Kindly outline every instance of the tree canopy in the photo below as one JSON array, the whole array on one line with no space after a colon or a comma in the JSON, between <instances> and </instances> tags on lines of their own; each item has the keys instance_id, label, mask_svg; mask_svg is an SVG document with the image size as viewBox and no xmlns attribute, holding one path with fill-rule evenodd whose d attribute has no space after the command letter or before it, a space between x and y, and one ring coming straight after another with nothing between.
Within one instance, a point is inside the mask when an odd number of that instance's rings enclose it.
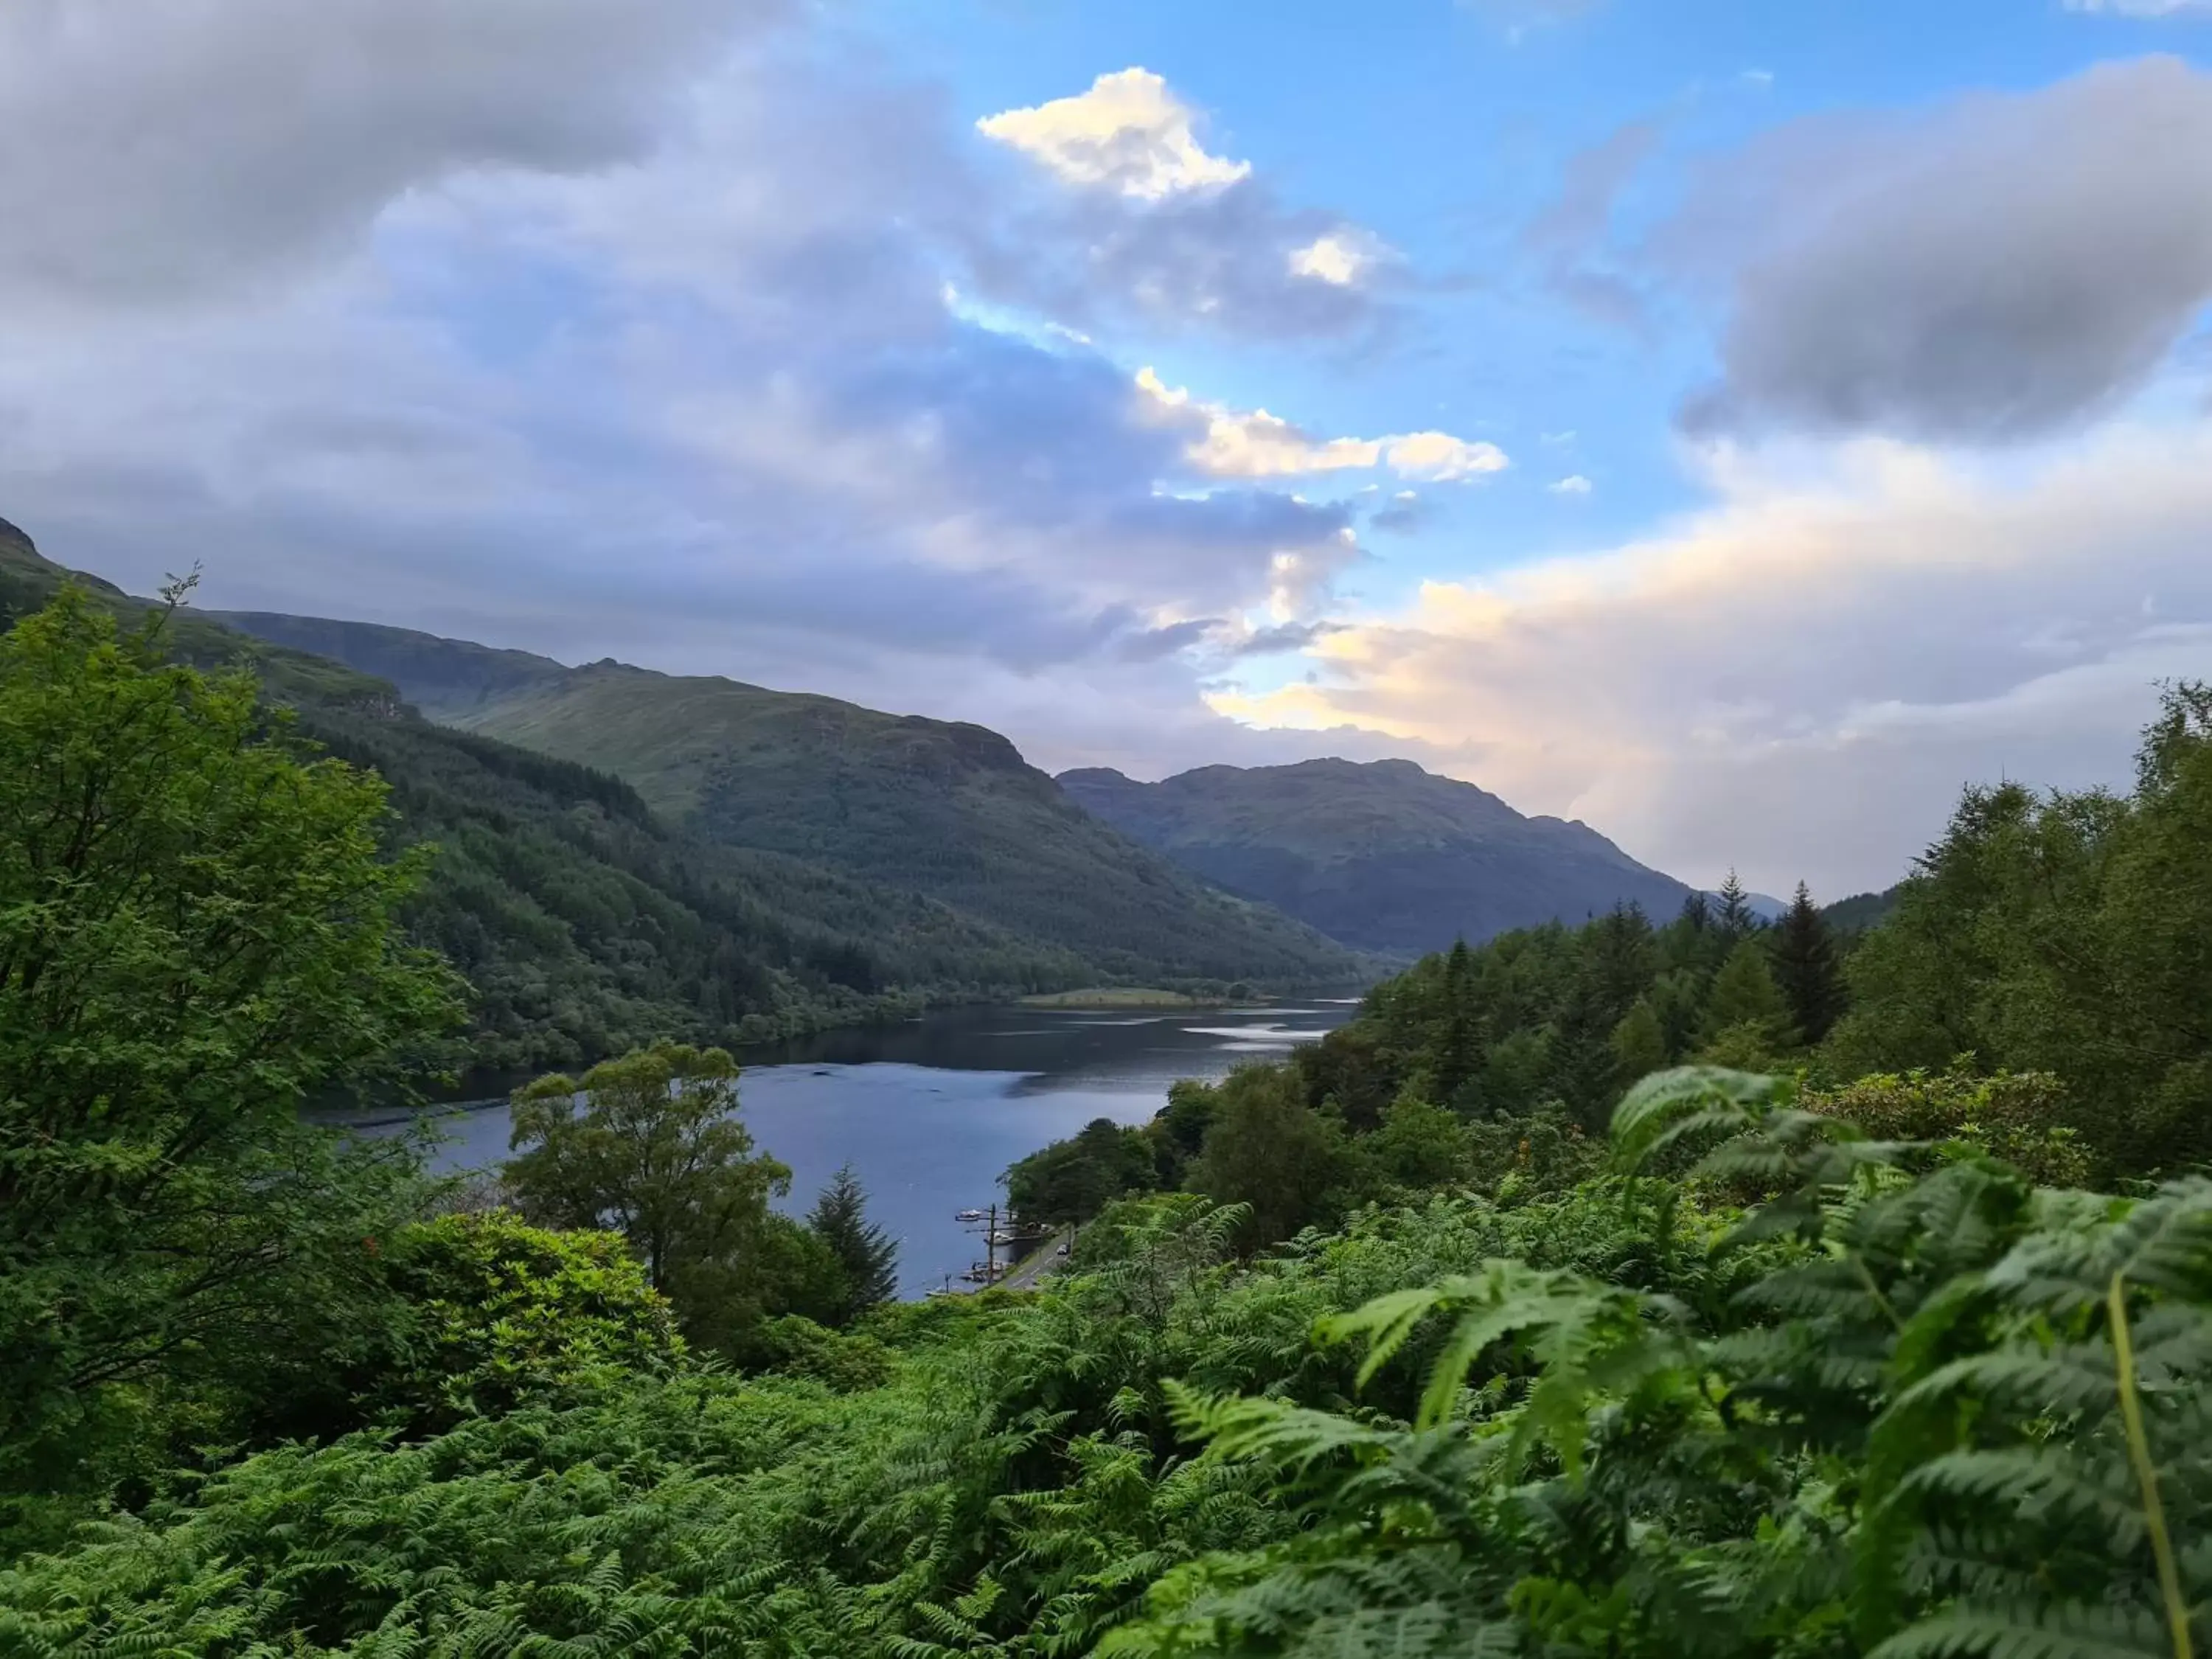
<instances>
[{"instance_id":1,"label":"tree canopy","mask_svg":"<svg viewBox=\"0 0 2212 1659\"><path fill-rule=\"evenodd\" d=\"M300 1121L301 1106L322 1090L378 1076L456 1017L457 983L441 961L405 944L397 917L421 878L420 858L385 856L386 790L376 777L301 751L244 674L209 674L165 661L165 611L127 632L82 592L70 588L0 640L0 1460L77 1455L63 1443L100 1413L128 1406L162 1376L276 1364L313 1340L335 1340L365 1237L380 1231L408 1168L402 1148L348 1144Z\"/></svg>"}]
</instances>

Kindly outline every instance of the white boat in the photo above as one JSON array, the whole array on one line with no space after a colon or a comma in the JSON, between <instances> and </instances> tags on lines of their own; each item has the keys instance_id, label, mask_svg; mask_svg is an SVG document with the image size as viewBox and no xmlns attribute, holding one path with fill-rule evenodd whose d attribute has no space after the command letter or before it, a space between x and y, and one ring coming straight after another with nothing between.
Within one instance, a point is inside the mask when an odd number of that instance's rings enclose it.
<instances>
[{"instance_id":1,"label":"white boat","mask_svg":"<svg viewBox=\"0 0 2212 1659\"><path fill-rule=\"evenodd\" d=\"M971 1208L960 1211L956 1213L956 1220L963 1222L974 1222L984 1219L984 1212Z\"/></svg>"}]
</instances>

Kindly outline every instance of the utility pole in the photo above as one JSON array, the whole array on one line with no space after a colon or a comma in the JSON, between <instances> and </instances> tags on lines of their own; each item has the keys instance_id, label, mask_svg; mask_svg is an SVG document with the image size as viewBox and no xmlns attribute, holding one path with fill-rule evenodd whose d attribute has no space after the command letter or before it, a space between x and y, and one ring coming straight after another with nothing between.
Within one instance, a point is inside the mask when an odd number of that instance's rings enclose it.
<instances>
[{"instance_id":1,"label":"utility pole","mask_svg":"<svg viewBox=\"0 0 2212 1659\"><path fill-rule=\"evenodd\" d=\"M959 1218L971 1234L978 1230L978 1221L986 1241L987 1252L981 1282L987 1287L996 1281L999 1275L996 1257L1000 1231L1000 1209L994 1200L985 1212L964 1212Z\"/></svg>"}]
</instances>

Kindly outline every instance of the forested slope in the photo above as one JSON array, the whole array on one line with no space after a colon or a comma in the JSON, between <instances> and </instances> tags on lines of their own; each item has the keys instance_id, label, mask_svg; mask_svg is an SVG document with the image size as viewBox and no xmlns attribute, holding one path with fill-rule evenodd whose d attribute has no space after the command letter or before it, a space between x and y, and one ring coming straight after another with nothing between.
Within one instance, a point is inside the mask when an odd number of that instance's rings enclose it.
<instances>
[{"instance_id":1,"label":"forested slope","mask_svg":"<svg viewBox=\"0 0 2212 1659\"><path fill-rule=\"evenodd\" d=\"M714 844L777 853L936 899L1028 939L1081 957L1101 978L1316 985L1364 978L1364 959L1267 905L1225 895L1082 811L1002 736L979 726L885 714L829 697L773 690L718 678L669 676L610 661L568 670L540 659L375 625L253 614L235 619L268 639L312 645L393 677L404 696L465 728L621 776L670 823Z\"/></svg>"},{"instance_id":2,"label":"forested slope","mask_svg":"<svg viewBox=\"0 0 2212 1659\"><path fill-rule=\"evenodd\" d=\"M416 937L447 954L474 987L471 1024L451 1052L454 1064L490 1071L578 1062L665 1036L736 1042L870 1017L927 999L970 999L1087 983L1097 969L1071 952L1024 940L925 898L769 853L715 847L673 832L618 778L422 720L404 706L390 684L329 659L249 637L185 609L168 625L179 653L201 664L244 664L295 714L300 736L377 771L391 784L403 842L436 842L428 886L409 911ZM0 534L0 624L46 600L68 575L15 531ZM108 602L135 616L143 606L98 579L78 578Z\"/></svg>"},{"instance_id":3,"label":"forested slope","mask_svg":"<svg viewBox=\"0 0 2212 1659\"><path fill-rule=\"evenodd\" d=\"M1578 923L1626 902L1668 915L1690 894L1686 884L1640 864L1582 823L1522 815L1488 792L1399 759L1364 763L1326 758L1271 768L1205 767L1147 785L1102 768L1068 772L1058 780L1076 802L1132 836L1228 890L1269 902L1333 937L1362 948L1411 956L1448 947L1459 938L1477 945L1504 931L1549 922Z\"/></svg>"}]
</instances>

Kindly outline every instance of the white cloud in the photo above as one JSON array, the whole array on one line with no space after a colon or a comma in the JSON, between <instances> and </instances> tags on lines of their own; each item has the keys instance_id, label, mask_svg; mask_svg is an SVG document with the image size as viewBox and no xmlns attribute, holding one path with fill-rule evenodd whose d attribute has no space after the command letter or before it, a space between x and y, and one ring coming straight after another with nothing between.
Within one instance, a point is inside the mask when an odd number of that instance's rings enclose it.
<instances>
[{"instance_id":1,"label":"white cloud","mask_svg":"<svg viewBox=\"0 0 2212 1659\"><path fill-rule=\"evenodd\" d=\"M2156 18L2182 15L2212 13L2212 0L2065 0L2067 10L2139 18Z\"/></svg>"},{"instance_id":2,"label":"white cloud","mask_svg":"<svg viewBox=\"0 0 2212 1659\"><path fill-rule=\"evenodd\" d=\"M1402 477L1433 482L1461 481L1504 470L1510 463L1498 446L1433 430L1371 438L1340 437L1317 440L1288 421L1261 409L1244 412L1194 398L1185 388L1169 388L1149 366L1139 370L1135 380L1144 406L1157 416L1182 420L1195 416L1204 421L1204 432L1184 450L1185 458L1200 471L1215 478L1256 478L1298 476L1335 471L1384 467Z\"/></svg>"},{"instance_id":3,"label":"white cloud","mask_svg":"<svg viewBox=\"0 0 2212 1659\"><path fill-rule=\"evenodd\" d=\"M1383 251L1373 237L1358 230L1342 229L1322 234L1310 244L1291 251L1287 262L1293 275L1344 287L1357 283L1383 256Z\"/></svg>"},{"instance_id":4,"label":"white cloud","mask_svg":"<svg viewBox=\"0 0 2212 1659\"><path fill-rule=\"evenodd\" d=\"M1318 683L1211 698L1217 710L1254 723L1323 730L1352 723L1457 757L1453 767L1527 809L1597 822L1638 855L1692 878L1717 878L1731 860L1757 884L1778 891L1802 875L1829 894L1888 883L1939 830L1963 783L2004 775L2058 787L2120 781L2158 678L2212 674L2212 427L2175 429L2130 428L2001 466L1875 440L1796 455L1713 453L1717 505L1645 540L1584 556L1543 560L1474 580L1429 583L1405 610L1320 636L1308 651Z\"/></svg>"},{"instance_id":5,"label":"white cloud","mask_svg":"<svg viewBox=\"0 0 2212 1659\"><path fill-rule=\"evenodd\" d=\"M1547 487L1551 493L1564 495L1584 496L1592 493L1594 487L1589 477L1577 474L1562 477Z\"/></svg>"},{"instance_id":6,"label":"white cloud","mask_svg":"<svg viewBox=\"0 0 2212 1659\"><path fill-rule=\"evenodd\" d=\"M1169 89L1164 78L1139 66L1099 76L1085 93L987 117L976 122L978 131L1034 158L1066 182L1081 186L1110 188L1125 196L1153 201L1183 191L1220 188L1247 178L1251 165L1209 154L1195 137L1196 112Z\"/></svg>"}]
</instances>

